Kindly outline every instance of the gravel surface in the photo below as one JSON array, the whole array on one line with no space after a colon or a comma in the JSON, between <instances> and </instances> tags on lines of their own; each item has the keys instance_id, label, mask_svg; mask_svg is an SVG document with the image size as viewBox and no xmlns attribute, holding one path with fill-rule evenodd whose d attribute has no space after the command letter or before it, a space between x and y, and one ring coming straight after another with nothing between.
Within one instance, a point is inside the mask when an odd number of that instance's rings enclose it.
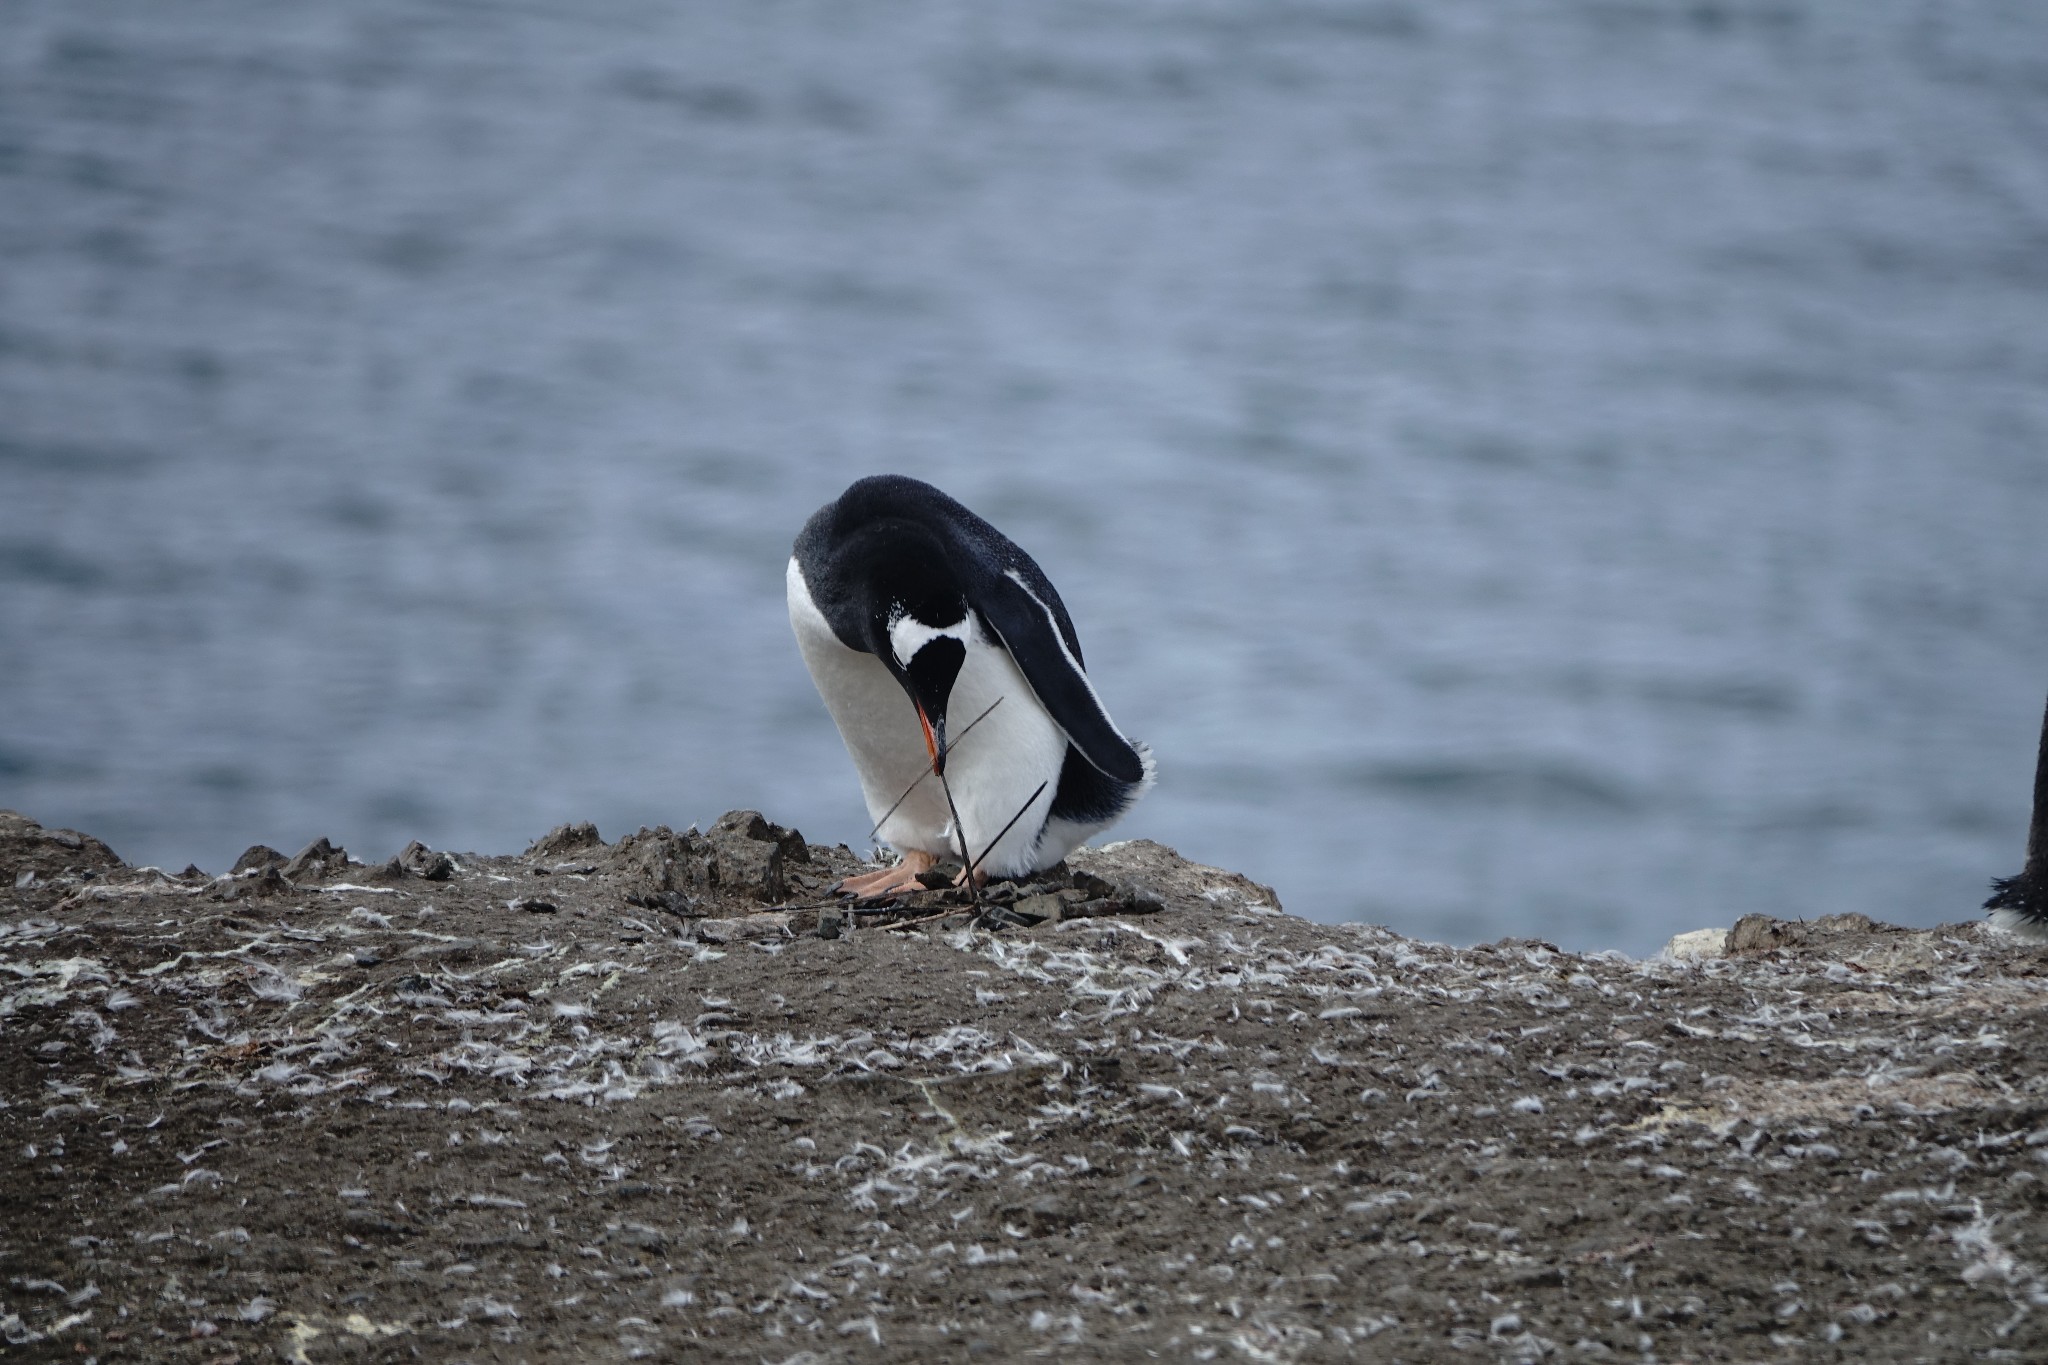
<instances>
[{"instance_id":1,"label":"gravel surface","mask_svg":"<svg viewBox=\"0 0 2048 1365\"><path fill-rule=\"evenodd\" d=\"M886 907L843 907L825 894L856 858L738 811L707 832L644 831L607 845L589 825L559 829L516 858L411 849L367 865L319 840L293 857L254 848L229 875L127 868L99 841L0 812L0 1336L9 1358L76 1362L1135 1359L2048 1360L2048 956L1973 924L1910 932L1850 916L1804 924L1749 918L1650 962L1513 940L1462 950L1284 915L1267 889L1146 842L1112 845L977 909L946 889Z\"/></svg>"}]
</instances>

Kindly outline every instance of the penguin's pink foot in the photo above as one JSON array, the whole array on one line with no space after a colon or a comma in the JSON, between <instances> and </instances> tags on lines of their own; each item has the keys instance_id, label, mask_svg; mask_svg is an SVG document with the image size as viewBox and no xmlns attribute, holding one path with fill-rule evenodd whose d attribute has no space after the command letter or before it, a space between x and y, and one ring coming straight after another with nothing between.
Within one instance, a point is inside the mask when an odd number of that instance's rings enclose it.
<instances>
[{"instance_id":1,"label":"penguin's pink foot","mask_svg":"<svg viewBox=\"0 0 2048 1365\"><path fill-rule=\"evenodd\" d=\"M864 899L926 889L918 876L935 865L936 859L932 854L912 850L896 865L844 879L834 887L834 892Z\"/></svg>"}]
</instances>

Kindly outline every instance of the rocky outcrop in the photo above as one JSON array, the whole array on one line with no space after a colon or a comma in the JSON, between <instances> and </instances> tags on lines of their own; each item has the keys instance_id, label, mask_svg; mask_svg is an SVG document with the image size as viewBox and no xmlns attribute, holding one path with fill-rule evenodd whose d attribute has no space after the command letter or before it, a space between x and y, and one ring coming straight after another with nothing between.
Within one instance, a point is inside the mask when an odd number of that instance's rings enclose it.
<instances>
[{"instance_id":1,"label":"rocky outcrop","mask_svg":"<svg viewBox=\"0 0 2048 1365\"><path fill-rule=\"evenodd\" d=\"M0 888L13 886L25 888L37 882L49 883L64 878L88 878L126 865L102 840L69 829L49 829L14 811L0 810Z\"/></svg>"}]
</instances>

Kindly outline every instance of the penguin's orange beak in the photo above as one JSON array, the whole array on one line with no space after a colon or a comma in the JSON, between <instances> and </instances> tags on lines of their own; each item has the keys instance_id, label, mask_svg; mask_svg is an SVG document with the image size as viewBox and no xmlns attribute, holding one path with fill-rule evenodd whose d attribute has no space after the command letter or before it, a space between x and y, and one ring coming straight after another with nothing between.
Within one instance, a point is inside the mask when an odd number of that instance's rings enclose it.
<instances>
[{"instance_id":1,"label":"penguin's orange beak","mask_svg":"<svg viewBox=\"0 0 2048 1365\"><path fill-rule=\"evenodd\" d=\"M936 731L922 704L917 704L917 713L923 731L928 753L932 763L932 769L935 774L943 774L945 763L945 748L942 718Z\"/></svg>"}]
</instances>

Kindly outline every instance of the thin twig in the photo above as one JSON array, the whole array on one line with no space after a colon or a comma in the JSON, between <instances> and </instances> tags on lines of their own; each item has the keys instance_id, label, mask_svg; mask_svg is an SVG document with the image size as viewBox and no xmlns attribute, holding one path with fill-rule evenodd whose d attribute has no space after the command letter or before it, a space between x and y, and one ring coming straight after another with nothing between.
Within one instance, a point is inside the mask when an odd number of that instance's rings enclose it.
<instances>
[{"instance_id":1,"label":"thin twig","mask_svg":"<svg viewBox=\"0 0 2048 1365\"><path fill-rule=\"evenodd\" d=\"M875 825L868 836L871 841L878 835L881 828L926 777L931 776L936 766L924 769ZM1001 703L1004 697L999 695L995 701L955 736L948 747L955 747L984 719Z\"/></svg>"},{"instance_id":2,"label":"thin twig","mask_svg":"<svg viewBox=\"0 0 2048 1365\"><path fill-rule=\"evenodd\" d=\"M963 874L969 893L971 904L978 910L980 905L978 888L975 884L972 865L968 862L969 856L962 822L950 790L950 785L943 772L939 770L938 775L952 819L965 872Z\"/></svg>"},{"instance_id":3,"label":"thin twig","mask_svg":"<svg viewBox=\"0 0 2048 1365\"><path fill-rule=\"evenodd\" d=\"M968 866L965 874L971 885L975 870L982 860L986 859L996 846L1018 822L1049 784L1043 780L1023 805L990 842L979 859Z\"/></svg>"},{"instance_id":4,"label":"thin twig","mask_svg":"<svg viewBox=\"0 0 2048 1365\"><path fill-rule=\"evenodd\" d=\"M938 911L914 918L891 921L880 927L887 930L893 930L918 926L942 919L957 912L956 907L945 907Z\"/></svg>"}]
</instances>

